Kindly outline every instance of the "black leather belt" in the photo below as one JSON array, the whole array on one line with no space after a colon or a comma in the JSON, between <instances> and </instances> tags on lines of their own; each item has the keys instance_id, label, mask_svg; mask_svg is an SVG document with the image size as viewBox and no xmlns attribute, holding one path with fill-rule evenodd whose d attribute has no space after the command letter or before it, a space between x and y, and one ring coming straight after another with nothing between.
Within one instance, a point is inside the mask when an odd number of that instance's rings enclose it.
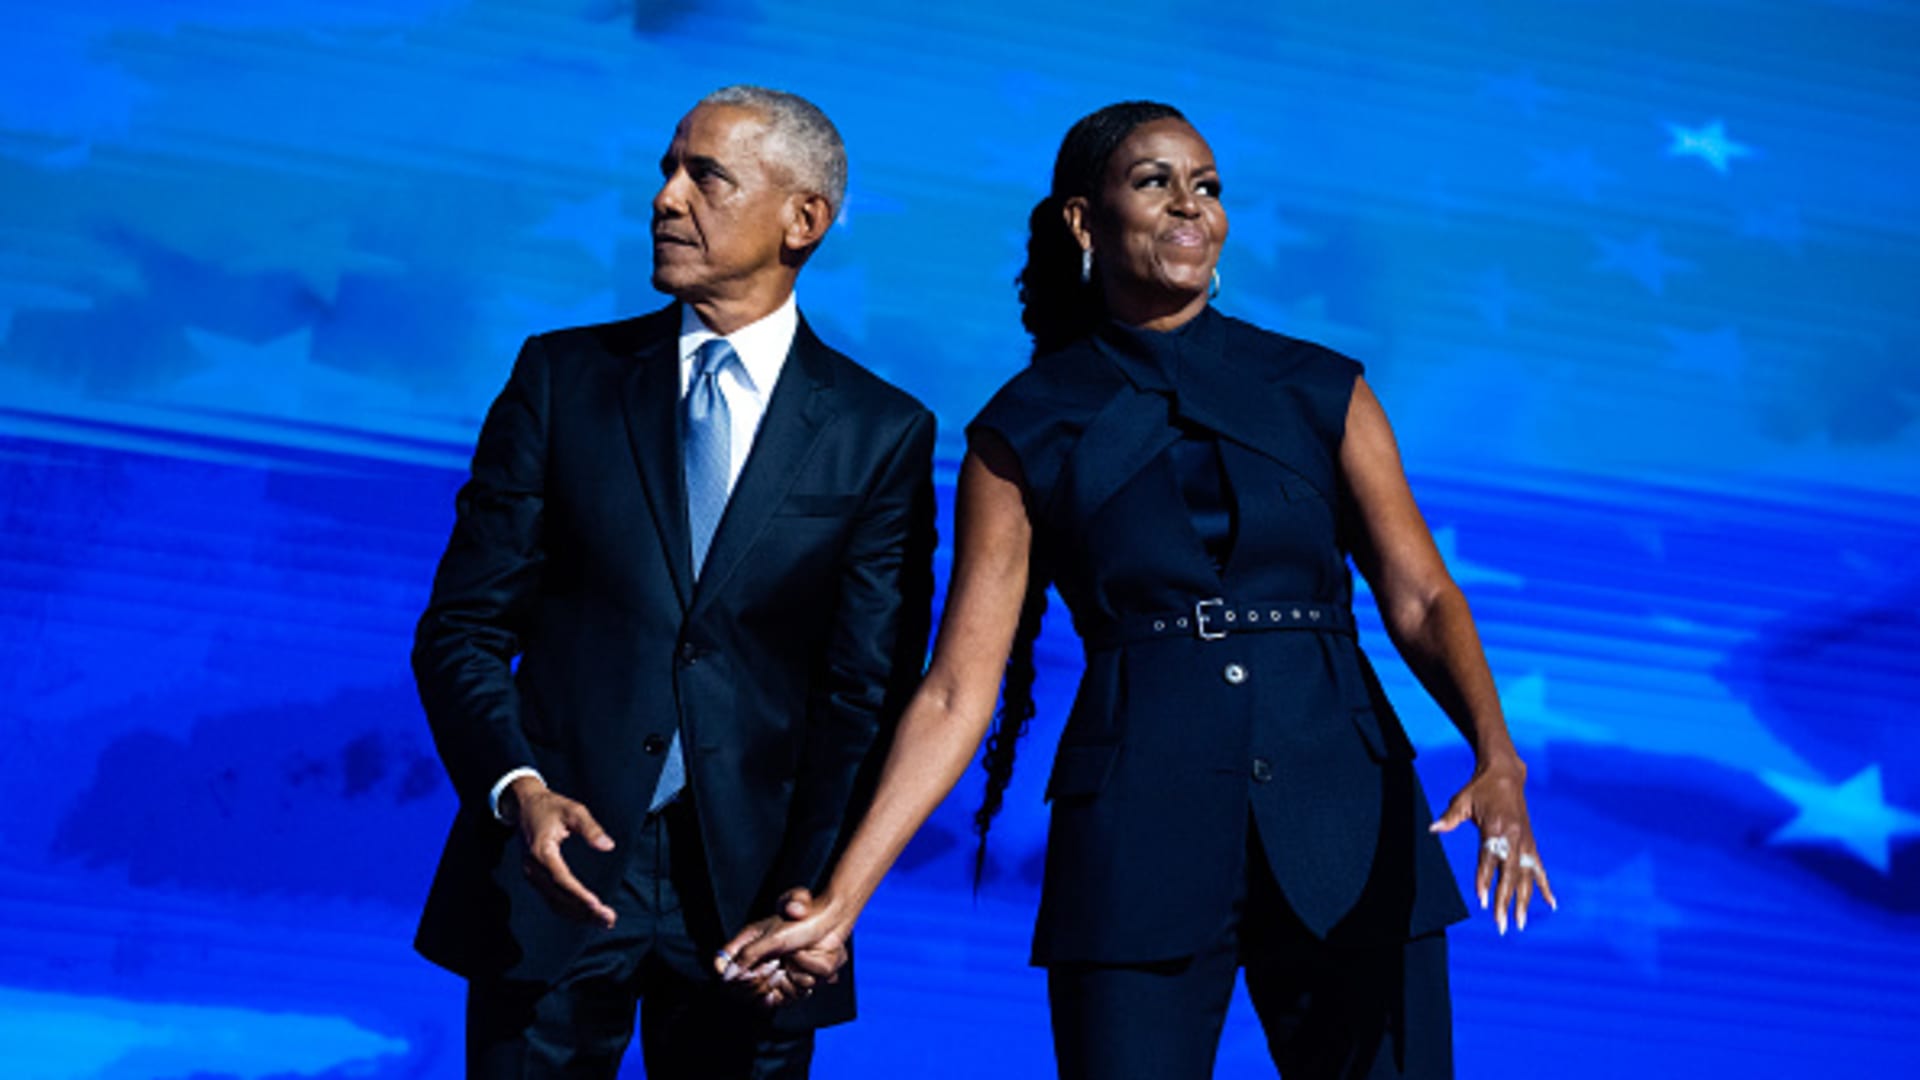
<instances>
[{"instance_id":1,"label":"black leather belt","mask_svg":"<svg viewBox=\"0 0 1920 1080\"><path fill-rule=\"evenodd\" d=\"M1188 637L1209 641L1222 639L1238 634L1279 631L1314 631L1354 635L1355 626L1350 606L1296 601L1250 602L1230 602L1218 597L1196 602L1191 609L1180 612L1142 616L1128 616L1082 635L1087 650L1095 651L1142 641Z\"/></svg>"}]
</instances>

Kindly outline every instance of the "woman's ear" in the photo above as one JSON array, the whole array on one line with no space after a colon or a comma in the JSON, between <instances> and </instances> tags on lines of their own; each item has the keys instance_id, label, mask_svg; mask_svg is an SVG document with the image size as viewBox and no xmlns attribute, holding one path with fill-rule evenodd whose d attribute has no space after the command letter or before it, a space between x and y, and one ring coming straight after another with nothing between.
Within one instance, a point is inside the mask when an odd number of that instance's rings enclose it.
<instances>
[{"instance_id":1,"label":"woman's ear","mask_svg":"<svg viewBox=\"0 0 1920 1080\"><path fill-rule=\"evenodd\" d=\"M1088 220L1090 205L1089 200L1083 196L1074 196L1065 200L1062 205L1062 214L1065 224L1083 250L1091 250L1093 243Z\"/></svg>"}]
</instances>

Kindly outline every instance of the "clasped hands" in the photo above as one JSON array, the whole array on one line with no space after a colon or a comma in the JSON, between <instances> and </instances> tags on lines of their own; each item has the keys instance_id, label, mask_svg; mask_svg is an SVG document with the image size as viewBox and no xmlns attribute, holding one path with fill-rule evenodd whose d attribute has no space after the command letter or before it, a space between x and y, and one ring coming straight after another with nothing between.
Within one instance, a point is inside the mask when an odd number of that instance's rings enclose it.
<instances>
[{"instance_id":1,"label":"clasped hands","mask_svg":"<svg viewBox=\"0 0 1920 1080\"><path fill-rule=\"evenodd\" d=\"M818 985L836 982L848 958L847 944L851 928L832 901L818 902L807 889L795 888L779 897L777 913L747 925L714 956L715 969L725 981L746 984L762 1004L773 1008L809 998Z\"/></svg>"},{"instance_id":2,"label":"clasped hands","mask_svg":"<svg viewBox=\"0 0 1920 1080\"><path fill-rule=\"evenodd\" d=\"M835 982L847 959L847 930L837 930L827 921L828 905L817 905L807 889L793 889L779 897L778 913L743 928L714 959L715 970L722 980L738 987L739 992L771 1008L807 998L819 984ZM535 777L516 779L502 805L508 820L518 828L523 841L522 871L557 913L612 929L618 915L573 875L561 852L562 842L576 836L598 851L611 851L615 843L583 804L548 789Z\"/></svg>"}]
</instances>

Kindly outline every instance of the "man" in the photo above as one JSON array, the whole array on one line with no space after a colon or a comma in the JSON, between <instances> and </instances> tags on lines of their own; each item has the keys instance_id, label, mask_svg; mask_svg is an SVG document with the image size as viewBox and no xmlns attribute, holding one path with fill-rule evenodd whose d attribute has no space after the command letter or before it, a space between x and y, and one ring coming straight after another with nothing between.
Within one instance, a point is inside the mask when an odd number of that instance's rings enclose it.
<instances>
[{"instance_id":1,"label":"man","mask_svg":"<svg viewBox=\"0 0 1920 1080\"><path fill-rule=\"evenodd\" d=\"M653 203L653 284L677 302L648 316L532 337L485 421L414 649L413 666L435 741L461 801L415 942L424 956L469 978L467 1055L470 1076L614 1076L639 1009L648 1077L806 1077L817 1027L853 1017L850 979L817 986L799 969L722 980L712 956L733 930L772 911L778 889L824 880L924 657L931 595L933 417L914 400L820 343L797 313L796 276L833 221L844 197L845 154L834 126L810 102L778 91L732 86L709 95L681 121L662 161L663 183ZM754 996L806 999L775 1013Z\"/></svg>"}]
</instances>

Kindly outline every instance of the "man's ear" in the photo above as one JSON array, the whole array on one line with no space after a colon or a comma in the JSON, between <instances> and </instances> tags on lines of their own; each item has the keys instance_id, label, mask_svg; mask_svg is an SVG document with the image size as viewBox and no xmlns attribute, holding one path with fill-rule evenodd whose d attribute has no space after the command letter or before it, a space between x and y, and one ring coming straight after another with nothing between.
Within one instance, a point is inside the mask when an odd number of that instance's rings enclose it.
<instances>
[{"instance_id":1,"label":"man's ear","mask_svg":"<svg viewBox=\"0 0 1920 1080\"><path fill-rule=\"evenodd\" d=\"M789 251L804 253L817 246L833 223L834 215L831 205L821 194L801 192L789 196L783 241Z\"/></svg>"},{"instance_id":2,"label":"man's ear","mask_svg":"<svg viewBox=\"0 0 1920 1080\"><path fill-rule=\"evenodd\" d=\"M1082 196L1072 196L1062 203L1062 216L1069 230L1083 250L1091 250L1093 243L1088 218L1090 206L1088 198Z\"/></svg>"}]
</instances>

